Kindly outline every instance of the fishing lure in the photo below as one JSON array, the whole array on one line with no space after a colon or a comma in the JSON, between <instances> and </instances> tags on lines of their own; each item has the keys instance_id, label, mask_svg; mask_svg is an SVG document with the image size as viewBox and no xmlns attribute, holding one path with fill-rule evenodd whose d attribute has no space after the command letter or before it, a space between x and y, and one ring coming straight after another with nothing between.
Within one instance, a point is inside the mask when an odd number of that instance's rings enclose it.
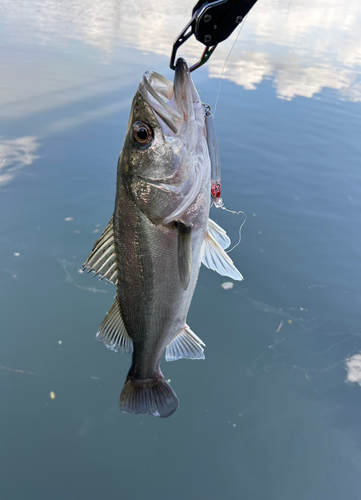
<instances>
[{"instance_id":1,"label":"fishing lure","mask_svg":"<svg viewBox=\"0 0 361 500\"><path fill-rule=\"evenodd\" d=\"M221 163L220 152L216 133L214 123L214 116L211 112L211 107L207 104L203 104L205 116L205 120L207 136L207 141L211 165L211 206L213 203L215 207L226 211L235 215L243 214L244 219L239 229L239 237L238 242L226 253L230 252L240 244L241 240L241 232L246 220L246 215L242 210L238 211L229 210L224 206L224 201L221 197Z\"/></svg>"},{"instance_id":2,"label":"fishing lure","mask_svg":"<svg viewBox=\"0 0 361 500\"><path fill-rule=\"evenodd\" d=\"M207 135L207 141L211 164L211 200L218 209L223 206L224 202L221 196L221 162L220 153L214 122L214 117L208 104L204 104L205 120Z\"/></svg>"}]
</instances>

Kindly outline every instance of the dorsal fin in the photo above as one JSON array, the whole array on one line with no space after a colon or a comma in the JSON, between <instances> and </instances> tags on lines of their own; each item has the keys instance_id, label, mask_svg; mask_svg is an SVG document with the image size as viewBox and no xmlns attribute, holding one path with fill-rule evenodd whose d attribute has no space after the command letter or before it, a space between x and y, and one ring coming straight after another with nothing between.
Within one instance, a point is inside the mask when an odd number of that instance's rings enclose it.
<instances>
[{"instance_id":1,"label":"dorsal fin","mask_svg":"<svg viewBox=\"0 0 361 500\"><path fill-rule=\"evenodd\" d=\"M95 271L95 276L97 275L101 276L101 279L106 279L116 285L118 284L118 274L114 240L113 219L113 215L109 223L99 239L96 242L91 253L84 264L83 269L88 269L88 272Z\"/></svg>"},{"instance_id":2,"label":"dorsal fin","mask_svg":"<svg viewBox=\"0 0 361 500\"><path fill-rule=\"evenodd\" d=\"M117 295L115 301L101 324L96 335L97 340L103 343L108 348L117 352L121 349L123 353L130 354L133 352L133 343L127 331L123 321L120 304Z\"/></svg>"}]
</instances>

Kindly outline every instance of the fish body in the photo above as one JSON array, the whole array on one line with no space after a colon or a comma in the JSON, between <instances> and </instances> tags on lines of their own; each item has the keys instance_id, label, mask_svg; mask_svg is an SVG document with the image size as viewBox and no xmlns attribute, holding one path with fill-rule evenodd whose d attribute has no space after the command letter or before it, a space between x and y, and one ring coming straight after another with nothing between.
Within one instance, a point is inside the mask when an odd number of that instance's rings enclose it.
<instances>
[{"instance_id":1,"label":"fish body","mask_svg":"<svg viewBox=\"0 0 361 500\"><path fill-rule=\"evenodd\" d=\"M224 250L231 243L225 232L209 218L211 178L204 114L198 93L195 88L185 61L180 59L176 67L174 84L156 73L146 73L133 99L125 141L118 161L115 209L111 220L86 262L84 266L117 285L115 302L99 328L97 338L111 349L132 353L132 363L120 399L120 406L123 411L167 417L177 409L179 403L176 395L164 378L160 368L162 355L166 350L166 360L175 360L181 358L204 359L203 343L187 325L186 319L198 278L201 262L224 275L241 280L241 276Z\"/></svg>"}]
</instances>

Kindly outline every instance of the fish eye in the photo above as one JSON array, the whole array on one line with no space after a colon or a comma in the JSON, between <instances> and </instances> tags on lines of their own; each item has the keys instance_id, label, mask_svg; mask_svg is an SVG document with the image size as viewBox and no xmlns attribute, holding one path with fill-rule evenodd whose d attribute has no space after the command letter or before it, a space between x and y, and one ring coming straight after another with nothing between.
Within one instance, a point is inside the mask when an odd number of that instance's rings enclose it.
<instances>
[{"instance_id":1,"label":"fish eye","mask_svg":"<svg viewBox=\"0 0 361 500\"><path fill-rule=\"evenodd\" d=\"M153 133L149 126L146 124L142 122L138 121L133 124L133 136L135 140L139 145L144 146L150 144L153 138Z\"/></svg>"}]
</instances>

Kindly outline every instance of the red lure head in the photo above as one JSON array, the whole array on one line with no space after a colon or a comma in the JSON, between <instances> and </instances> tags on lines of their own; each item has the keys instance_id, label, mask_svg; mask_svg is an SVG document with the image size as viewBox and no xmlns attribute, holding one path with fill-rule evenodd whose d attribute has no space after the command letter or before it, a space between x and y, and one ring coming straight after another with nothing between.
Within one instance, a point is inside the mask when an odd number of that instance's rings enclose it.
<instances>
[{"instance_id":1,"label":"red lure head","mask_svg":"<svg viewBox=\"0 0 361 500\"><path fill-rule=\"evenodd\" d=\"M213 202L216 207L222 207L224 203L222 198L220 197L221 193L221 182L219 181L215 181L215 183L212 179L211 190L211 197Z\"/></svg>"},{"instance_id":2,"label":"red lure head","mask_svg":"<svg viewBox=\"0 0 361 500\"><path fill-rule=\"evenodd\" d=\"M221 184L218 182L212 182L211 189L211 194L213 201L214 201L219 198L220 198L221 190Z\"/></svg>"}]
</instances>

